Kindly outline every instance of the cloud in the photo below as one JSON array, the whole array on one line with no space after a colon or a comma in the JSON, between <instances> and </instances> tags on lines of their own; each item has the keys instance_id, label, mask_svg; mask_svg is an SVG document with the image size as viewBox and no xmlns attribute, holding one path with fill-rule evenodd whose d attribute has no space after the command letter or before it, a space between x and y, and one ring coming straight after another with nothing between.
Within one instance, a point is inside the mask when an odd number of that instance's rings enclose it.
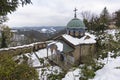
<instances>
[{"instance_id":1,"label":"cloud","mask_svg":"<svg viewBox=\"0 0 120 80\"><path fill-rule=\"evenodd\" d=\"M20 7L16 10L18 11L13 12L13 13L8 15L9 19L9 20L6 24L10 26L10 27L14 27L29 26L65 26L69 20L73 18L73 11L74 7L77 7L78 11L78 17L81 18L80 15L80 13L83 11L87 11L85 10L93 12L97 14L99 14L105 6L108 8L109 12L113 13L111 12L118 10L120 6L119 4L120 2L119 0L32 0L33 4L28 5L23 7Z\"/></svg>"}]
</instances>

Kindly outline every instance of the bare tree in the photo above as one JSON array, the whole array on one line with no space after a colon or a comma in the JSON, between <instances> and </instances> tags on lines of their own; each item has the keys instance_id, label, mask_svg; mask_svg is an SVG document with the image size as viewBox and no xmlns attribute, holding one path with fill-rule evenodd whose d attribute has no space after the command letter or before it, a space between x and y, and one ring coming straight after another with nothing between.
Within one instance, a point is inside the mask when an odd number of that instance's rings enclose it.
<instances>
[{"instance_id":1,"label":"bare tree","mask_svg":"<svg viewBox=\"0 0 120 80\"><path fill-rule=\"evenodd\" d=\"M82 10L81 15L83 19L84 21L84 19L88 21L90 21L93 15L90 11L83 11Z\"/></svg>"}]
</instances>

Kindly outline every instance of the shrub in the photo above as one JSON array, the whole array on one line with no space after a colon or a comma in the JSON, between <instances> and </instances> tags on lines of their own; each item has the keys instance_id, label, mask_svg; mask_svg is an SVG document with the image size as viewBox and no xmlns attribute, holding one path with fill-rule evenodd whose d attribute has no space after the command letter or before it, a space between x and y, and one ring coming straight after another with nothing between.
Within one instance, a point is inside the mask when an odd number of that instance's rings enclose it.
<instances>
[{"instance_id":1,"label":"shrub","mask_svg":"<svg viewBox=\"0 0 120 80\"><path fill-rule=\"evenodd\" d=\"M0 79L3 80L38 80L38 74L36 70L35 69L35 68L29 66L29 64L25 63L26 62L20 63L18 65L18 63L14 61L13 57L8 54L1 54L0 57Z\"/></svg>"}]
</instances>

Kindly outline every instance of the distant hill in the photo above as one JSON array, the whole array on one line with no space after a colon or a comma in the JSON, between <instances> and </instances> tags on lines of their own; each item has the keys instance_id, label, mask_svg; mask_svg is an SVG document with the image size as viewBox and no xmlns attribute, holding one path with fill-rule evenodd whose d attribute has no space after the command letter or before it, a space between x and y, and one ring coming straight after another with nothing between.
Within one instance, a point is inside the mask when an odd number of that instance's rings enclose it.
<instances>
[{"instance_id":1,"label":"distant hill","mask_svg":"<svg viewBox=\"0 0 120 80\"><path fill-rule=\"evenodd\" d=\"M37 30L46 29L57 30L57 31L65 29L65 26L46 26L34 27L29 27L25 26L27 27L15 27L11 29L24 30Z\"/></svg>"},{"instance_id":2,"label":"distant hill","mask_svg":"<svg viewBox=\"0 0 120 80\"><path fill-rule=\"evenodd\" d=\"M18 30L19 35L20 34L24 34L24 35L29 38L33 38L37 40L38 41L44 41L49 40L62 34L66 33L66 31L65 27L61 26L56 26L58 27L52 26L48 26L50 27L26 27L16 28L12 28Z\"/></svg>"}]
</instances>

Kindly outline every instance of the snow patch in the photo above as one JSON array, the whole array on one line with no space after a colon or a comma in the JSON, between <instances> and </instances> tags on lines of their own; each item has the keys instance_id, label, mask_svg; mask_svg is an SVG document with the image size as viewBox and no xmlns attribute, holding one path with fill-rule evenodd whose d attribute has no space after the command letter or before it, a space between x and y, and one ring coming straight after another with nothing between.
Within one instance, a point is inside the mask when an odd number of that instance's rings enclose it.
<instances>
[{"instance_id":1,"label":"snow patch","mask_svg":"<svg viewBox=\"0 0 120 80\"><path fill-rule=\"evenodd\" d=\"M44 28L40 30L40 32L45 33L53 33L57 31L53 28L48 29Z\"/></svg>"},{"instance_id":2,"label":"snow patch","mask_svg":"<svg viewBox=\"0 0 120 80\"><path fill-rule=\"evenodd\" d=\"M30 58L31 58L32 61L32 66L34 67L41 66L41 64L38 59L34 53L32 53L31 57L29 55L30 53L25 54ZM43 58L47 57L47 49L42 49L40 50L36 52L35 52L39 58ZM51 54L51 52L49 48L48 50L48 56L52 55Z\"/></svg>"},{"instance_id":3,"label":"snow patch","mask_svg":"<svg viewBox=\"0 0 120 80\"><path fill-rule=\"evenodd\" d=\"M47 29L44 28L40 30L43 32L44 33L48 32L47 31Z\"/></svg>"},{"instance_id":4,"label":"snow patch","mask_svg":"<svg viewBox=\"0 0 120 80\"><path fill-rule=\"evenodd\" d=\"M65 76L66 77L61 80L79 80L80 76L80 71L81 73L80 69L76 69L73 71L68 72Z\"/></svg>"},{"instance_id":5,"label":"snow patch","mask_svg":"<svg viewBox=\"0 0 120 80\"><path fill-rule=\"evenodd\" d=\"M112 30L108 30L104 31L108 34L112 34L111 35L115 36L116 33L119 33L119 30L113 29Z\"/></svg>"}]
</instances>

